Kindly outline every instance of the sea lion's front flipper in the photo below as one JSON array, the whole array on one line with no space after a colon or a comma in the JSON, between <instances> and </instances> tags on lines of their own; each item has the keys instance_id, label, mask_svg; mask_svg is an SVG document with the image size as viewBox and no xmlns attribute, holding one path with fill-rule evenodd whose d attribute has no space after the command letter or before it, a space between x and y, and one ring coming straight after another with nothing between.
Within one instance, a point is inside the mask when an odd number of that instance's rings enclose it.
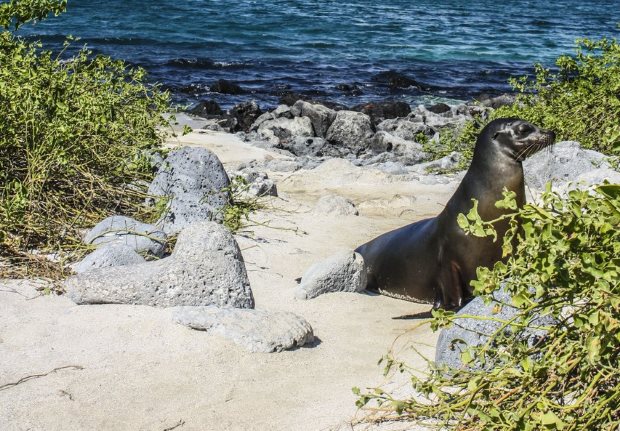
<instances>
[{"instance_id":1,"label":"sea lion's front flipper","mask_svg":"<svg viewBox=\"0 0 620 431\"><path fill-rule=\"evenodd\" d=\"M464 278L460 266L454 261L450 261L447 268L443 268L438 281L439 285L436 291L436 296L433 308L435 309L442 308L448 310L457 309L463 306L466 299L470 296L469 291L464 281Z\"/></svg>"}]
</instances>

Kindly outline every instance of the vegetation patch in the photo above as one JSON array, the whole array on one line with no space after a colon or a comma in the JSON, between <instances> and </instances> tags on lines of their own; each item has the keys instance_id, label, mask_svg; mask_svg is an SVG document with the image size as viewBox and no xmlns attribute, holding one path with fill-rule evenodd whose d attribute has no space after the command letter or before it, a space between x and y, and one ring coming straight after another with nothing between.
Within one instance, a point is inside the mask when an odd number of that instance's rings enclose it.
<instances>
[{"instance_id":1,"label":"vegetation patch","mask_svg":"<svg viewBox=\"0 0 620 431\"><path fill-rule=\"evenodd\" d=\"M40 44L24 41L12 32L24 23L43 19L50 13L58 14L66 10L66 1L50 0L11 0L0 5L0 24L5 30L0 33L0 174L0 256L9 263L8 267L23 266L31 257L32 249L56 253L80 247L80 230L112 214L136 215L140 213L148 182L153 178L148 153L157 150L165 137L168 123L162 113L170 111L169 95L155 86L146 84L144 70L104 56L95 56L85 47L69 59L44 49Z\"/></svg>"},{"instance_id":2,"label":"vegetation patch","mask_svg":"<svg viewBox=\"0 0 620 431\"><path fill-rule=\"evenodd\" d=\"M460 370L439 368L429 361L430 368L424 376L411 375L412 388L418 396L408 399L398 399L379 389L364 393L358 390L360 407L374 400L382 411L412 420L435 420L434 426L460 430L609 430L620 428L620 257L620 185L601 185L594 191L571 191L566 199L547 189L540 205L528 204L517 213L501 217L509 220L511 227L504 239L503 253L509 258L506 263L498 262L492 269L478 268L478 280L472 282L475 294L490 302L492 292L502 285L513 299L511 305L520 310L514 318L500 321L502 325L484 345L465 349L461 360L472 367ZM474 208L468 215L460 218L459 223L469 234L478 236L495 235L494 221L482 221ZM434 311L431 324L434 329L459 324L459 316L450 311ZM498 206L517 209L513 195L507 193ZM408 367L388 356L386 372L395 367L403 371ZM540 316L551 316L558 324L542 327L538 323ZM533 342L529 335L534 330L543 330L546 334Z\"/></svg>"}]
</instances>

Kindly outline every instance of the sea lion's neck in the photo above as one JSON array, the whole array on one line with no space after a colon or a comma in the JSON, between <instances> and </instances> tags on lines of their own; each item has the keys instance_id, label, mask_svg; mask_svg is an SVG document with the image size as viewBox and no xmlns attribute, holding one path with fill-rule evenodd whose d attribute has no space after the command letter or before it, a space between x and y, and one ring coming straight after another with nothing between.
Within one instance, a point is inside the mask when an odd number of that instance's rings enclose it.
<instances>
[{"instance_id":1,"label":"sea lion's neck","mask_svg":"<svg viewBox=\"0 0 620 431\"><path fill-rule=\"evenodd\" d=\"M449 211L453 214L458 213L467 213L473 205L472 199L478 200L478 211L483 220L488 220L496 218L505 212L496 208L495 203L503 198L503 189L515 192L518 206L523 206L525 199L523 168L521 162L515 160L504 154L491 154L487 153L482 156L479 154L475 155L469 168L459 187L446 206L445 211Z\"/></svg>"}]
</instances>

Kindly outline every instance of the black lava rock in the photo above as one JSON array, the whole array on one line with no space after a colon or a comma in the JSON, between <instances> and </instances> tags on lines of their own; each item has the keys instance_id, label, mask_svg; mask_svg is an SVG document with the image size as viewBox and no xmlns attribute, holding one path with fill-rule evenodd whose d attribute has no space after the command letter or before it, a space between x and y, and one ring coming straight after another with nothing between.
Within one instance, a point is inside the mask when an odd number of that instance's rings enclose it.
<instances>
[{"instance_id":1,"label":"black lava rock","mask_svg":"<svg viewBox=\"0 0 620 431\"><path fill-rule=\"evenodd\" d=\"M211 99L211 100L200 101L198 104L188 111L190 113L194 115L202 117L207 118L214 116L222 116L224 113L219 105L216 101Z\"/></svg>"},{"instance_id":2,"label":"black lava rock","mask_svg":"<svg viewBox=\"0 0 620 431\"><path fill-rule=\"evenodd\" d=\"M353 107L352 110L364 113L370 116L372 121L375 125L386 119L405 117L412 111L408 103L400 101L383 101L385 102L370 103L358 105Z\"/></svg>"},{"instance_id":3,"label":"black lava rock","mask_svg":"<svg viewBox=\"0 0 620 431\"><path fill-rule=\"evenodd\" d=\"M222 94L237 95L245 93L245 91L237 84L233 82L221 79L217 81L217 82L210 86L210 91L220 93Z\"/></svg>"},{"instance_id":4,"label":"black lava rock","mask_svg":"<svg viewBox=\"0 0 620 431\"><path fill-rule=\"evenodd\" d=\"M441 114L447 112L451 110L450 106L444 103L438 103L426 108L426 109L431 112L437 114Z\"/></svg>"},{"instance_id":5,"label":"black lava rock","mask_svg":"<svg viewBox=\"0 0 620 431\"><path fill-rule=\"evenodd\" d=\"M237 123L235 127L235 131L243 131L248 132L251 126L254 122L263 112L255 101L250 101L239 104L235 106L229 111L229 115L237 120Z\"/></svg>"},{"instance_id":6,"label":"black lava rock","mask_svg":"<svg viewBox=\"0 0 620 431\"><path fill-rule=\"evenodd\" d=\"M372 77L372 81L385 85L393 89L414 87L418 89L422 89L422 85L414 79L407 76L401 73L396 71L391 70L389 71L381 72Z\"/></svg>"}]
</instances>

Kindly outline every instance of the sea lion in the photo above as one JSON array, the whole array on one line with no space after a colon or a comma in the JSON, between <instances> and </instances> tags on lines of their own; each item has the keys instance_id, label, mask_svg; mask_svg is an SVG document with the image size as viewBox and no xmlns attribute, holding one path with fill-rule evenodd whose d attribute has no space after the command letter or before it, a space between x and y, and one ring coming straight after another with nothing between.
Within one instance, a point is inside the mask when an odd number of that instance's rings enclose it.
<instances>
[{"instance_id":1,"label":"sea lion","mask_svg":"<svg viewBox=\"0 0 620 431\"><path fill-rule=\"evenodd\" d=\"M554 132L540 129L531 123L515 118L502 118L490 122L478 136L470 166L459 187L438 216L416 222L384 234L357 248L356 252L362 255L367 266L368 280L367 289L376 290L386 295L419 302L433 303L433 308L455 309L460 307L473 296L469 282L476 278L476 268L480 266L490 267L502 257L501 240L493 242L491 238L481 238L466 234L457 224L457 214L469 212L473 205L472 198L478 199L478 211L483 220L495 219L508 211L496 208L495 203L503 197L502 192L504 188L516 193L516 201L520 208L525 202L524 178L522 162L525 158L552 144L556 138ZM495 225L498 234L501 239L508 228L508 222Z\"/></svg>"}]
</instances>

